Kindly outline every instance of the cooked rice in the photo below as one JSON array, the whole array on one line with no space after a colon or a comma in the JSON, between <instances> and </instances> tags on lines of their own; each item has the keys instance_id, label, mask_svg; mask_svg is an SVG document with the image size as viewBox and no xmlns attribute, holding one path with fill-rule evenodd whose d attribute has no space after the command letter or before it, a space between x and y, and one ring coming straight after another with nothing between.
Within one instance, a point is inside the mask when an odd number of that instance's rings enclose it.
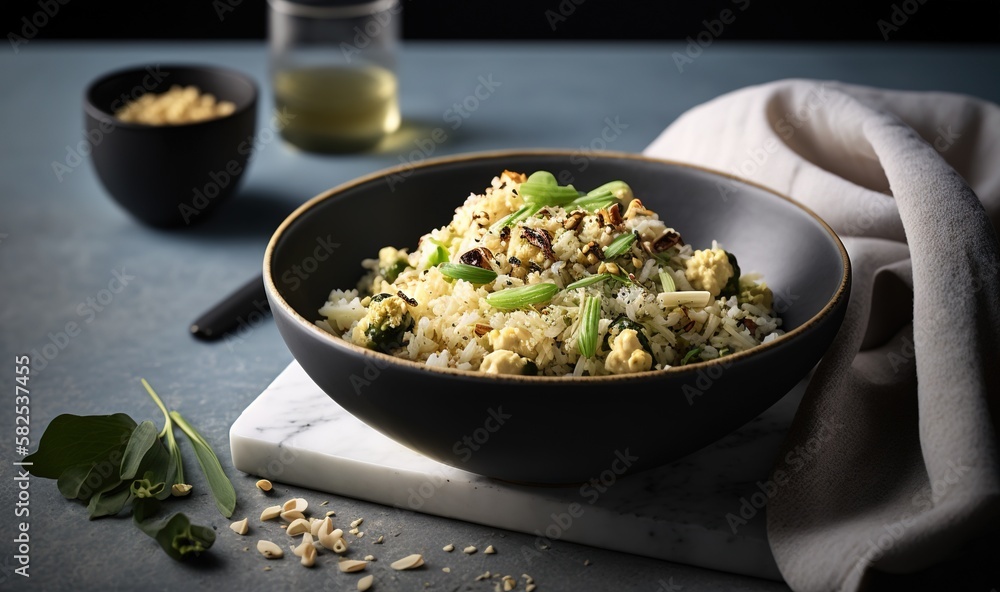
<instances>
[{"instance_id":1,"label":"cooked rice","mask_svg":"<svg viewBox=\"0 0 1000 592\"><path fill-rule=\"evenodd\" d=\"M529 334L517 355L534 362L540 375L594 376L615 373L608 368L610 352L599 345L593 358L580 356L578 338L582 298L585 294L602 297L598 342L602 344L613 320L622 315L641 324L652 357L651 370L679 365L690 351L698 350L687 363L709 360L757 346L782 334L781 321L772 309L770 291L755 273L740 276L740 296L716 297L704 308L662 306L655 296L662 290L658 272L666 268L680 292L694 289L685 270L696 251L682 242L654 257L636 240L629 252L615 260L625 273L634 273L634 284L607 281L572 290L562 290L548 303L517 310L497 310L484 300L490 292L547 281L562 287L598 271L600 263L588 263L582 249L591 240L604 247L622 232L637 232L643 241L653 241L669 229L654 212L630 217L609 233L598 214L587 213L576 228L568 231L563 225L572 212L552 205L510 228L509 236L491 225L525 205L516 190L525 176L505 171L481 194L470 195L449 224L424 235L415 251L383 249L379 258L361 262L366 272L355 289L332 291L317 324L332 333L362 346L371 347L363 329L372 294L401 292L417 302L407 308L415 323L390 354L436 366L478 371L485 357L493 351L498 329L525 328ZM440 244L447 250L449 260L457 263L463 253L484 246L494 255L489 264L498 275L494 282L478 287L466 281L449 278L427 264ZM556 261L520 236L524 227L548 231ZM383 277L385 261L403 257L409 266L390 283ZM628 207L627 199L620 203L621 213Z\"/></svg>"}]
</instances>

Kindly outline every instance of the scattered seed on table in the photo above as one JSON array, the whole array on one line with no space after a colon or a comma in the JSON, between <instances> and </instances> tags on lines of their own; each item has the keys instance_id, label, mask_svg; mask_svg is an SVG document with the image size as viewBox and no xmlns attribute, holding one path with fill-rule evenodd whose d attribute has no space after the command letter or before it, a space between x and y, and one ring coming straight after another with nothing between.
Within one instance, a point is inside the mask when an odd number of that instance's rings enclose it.
<instances>
[{"instance_id":1,"label":"scattered seed on table","mask_svg":"<svg viewBox=\"0 0 1000 592\"><path fill-rule=\"evenodd\" d=\"M453 544L447 544L447 545L443 547L443 551L448 552L452 552L454 549L455 548Z\"/></svg>"},{"instance_id":2,"label":"scattered seed on table","mask_svg":"<svg viewBox=\"0 0 1000 592\"><path fill-rule=\"evenodd\" d=\"M268 540L259 540L257 544L257 550L268 559L277 559L283 557L283 552L279 546Z\"/></svg>"},{"instance_id":3,"label":"scattered seed on table","mask_svg":"<svg viewBox=\"0 0 1000 592\"><path fill-rule=\"evenodd\" d=\"M497 552L496 551L492 545L489 545L484 551L485 554L494 554Z\"/></svg>"},{"instance_id":4,"label":"scattered seed on table","mask_svg":"<svg viewBox=\"0 0 1000 592\"><path fill-rule=\"evenodd\" d=\"M269 480L265 479L261 479L256 482L257 488L264 492L268 492L272 490L273 486Z\"/></svg>"},{"instance_id":5,"label":"scattered seed on table","mask_svg":"<svg viewBox=\"0 0 1000 592\"><path fill-rule=\"evenodd\" d=\"M376 560L376 558L372 555L369 554L364 557L364 560L367 561L372 562Z\"/></svg>"},{"instance_id":6,"label":"scattered seed on table","mask_svg":"<svg viewBox=\"0 0 1000 592\"><path fill-rule=\"evenodd\" d=\"M363 570L367 567L367 561L362 561L346 559L341 559L338 563L338 567L342 573L351 573Z\"/></svg>"},{"instance_id":7,"label":"scattered seed on table","mask_svg":"<svg viewBox=\"0 0 1000 592\"><path fill-rule=\"evenodd\" d=\"M249 529L248 524L248 518L243 519L230 524L230 528L235 532L240 535L246 535Z\"/></svg>"},{"instance_id":8,"label":"scattered seed on table","mask_svg":"<svg viewBox=\"0 0 1000 592\"><path fill-rule=\"evenodd\" d=\"M355 528L359 526L363 523L364 519L362 518L358 518L350 523L351 528Z\"/></svg>"},{"instance_id":9,"label":"scattered seed on table","mask_svg":"<svg viewBox=\"0 0 1000 592\"><path fill-rule=\"evenodd\" d=\"M392 563L391 567L396 570L404 570L413 569L422 566L424 562L421 554L412 554Z\"/></svg>"},{"instance_id":10,"label":"scattered seed on table","mask_svg":"<svg viewBox=\"0 0 1000 592\"><path fill-rule=\"evenodd\" d=\"M272 506L264 509L261 514L260 519L262 521L266 521L274 519L279 517L282 511L281 506Z\"/></svg>"},{"instance_id":11,"label":"scattered seed on table","mask_svg":"<svg viewBox=\"0 0 1000 592\"><path fill-rule=\"evenodd\" d=\"M357 586L358 592L364 592L371 588L374 579L374 575L367 575L358 580Z\"/></svg>"},{"instance_id":12,"label":"scattered seed on table","mask_svg":"<svg viewBox=\"0 0 1000 592\"><path fill-rule=\"evenodd\" d=\"M384 536L382 535L380 535L376 541L375 540L374 544L383 544L384 540Z\"/></svg>"},{"instance_id":13,"label":"scattered seed on table","mask_svg":"<svg viewBox=\"0 0 1000 592\"><path fill-rule=\"evenodd\" d=\"M466 547L463 550L464 553L469 554L474 554L477 550L478 549L474 546L471 545Z\"/></svg>"},{"instance_id":14,"label":"scattered seed on table","mask_svg":"<svg viewBox=\"0 0 1000 592\"><path fill-rule=\"evenodd\" d=\"M442 570L445 573L450 573L450 567L443 567Z\"/></svg>"}]
</instances>

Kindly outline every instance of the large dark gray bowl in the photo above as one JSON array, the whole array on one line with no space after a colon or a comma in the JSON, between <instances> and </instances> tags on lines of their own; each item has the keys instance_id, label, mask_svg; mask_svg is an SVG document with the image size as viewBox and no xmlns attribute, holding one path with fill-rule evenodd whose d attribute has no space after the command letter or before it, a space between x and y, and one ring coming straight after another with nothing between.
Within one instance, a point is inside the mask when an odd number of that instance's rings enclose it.
<instances>
[{"instance_id":1,"label":"large dark gray bowl","mask_svg":"<svg viewBox=\"0 0 1000 592\"><path fill-rule=\"evenodd\" d=\"M634 155L608 153L583 161L563 151L510 151L439 159L416 166L375 173L335 188L307 202L280 225L268 245L263 264L266 291L280 334L299 363L319 386L350 413L395 440L443 463L495 478L528 483L580 483L605 472L640 471L671 461L709 444L751 420L783 396L817 363L837 333L846 309L851 275L848 254L832 230L811 212L774 192L709 171ZM714 238L738 255L742 270L762 272L771 288L788 334L773 342L717 361L633 375L608 377L511 377L432 368L361 348L326 332L313 324L331 288L353 288L362 274L361 259L374 257L381 246L414 247L422 234L447 223L470 192L480 192L505 169L529 173L542 168L583 189L616 179L625 180L639 197L696 247L709 246Z\"/></svg>"}]
</instances>

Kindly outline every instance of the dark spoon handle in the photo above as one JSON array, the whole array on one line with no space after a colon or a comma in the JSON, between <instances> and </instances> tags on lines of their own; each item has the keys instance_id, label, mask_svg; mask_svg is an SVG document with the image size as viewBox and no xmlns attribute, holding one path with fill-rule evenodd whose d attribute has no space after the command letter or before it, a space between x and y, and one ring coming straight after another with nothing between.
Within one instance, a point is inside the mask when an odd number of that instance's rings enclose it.
<instances>
[{"instance_id":1,"label":"dark spoon handle","mask_svg":"<svg viewBox=\"0 0 1000 592\"><path fill-rule=\"evenodd\" d=\"M200 317L191 325L190 330L195 337L206 340L214 340L218 339L239 325L241 320L246 323L252 313L265 314L269 309L262 276L258 275L235 291Z\"/></svg>"}]
</instances>

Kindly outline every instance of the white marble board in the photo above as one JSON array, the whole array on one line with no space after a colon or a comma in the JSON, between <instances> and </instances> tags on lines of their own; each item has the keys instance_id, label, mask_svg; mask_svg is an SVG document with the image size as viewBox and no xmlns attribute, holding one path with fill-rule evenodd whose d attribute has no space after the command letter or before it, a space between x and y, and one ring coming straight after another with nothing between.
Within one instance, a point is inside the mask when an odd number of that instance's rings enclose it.
<instances>
[{"instance_id":1,"label":"white marble board","mask_svg":"<svg viewBox=\"0 0 1000 592\"><path fill-rule=\"evenodd\" d=\"M236 469L276 481L420 512L582 544L735 573L781 580L767 541L763 509L734 531L726 515L740 516L741 498L748 499L760 490L756 482L765 480L805 387L805 381L760 416L715 444L672 464L617 480L602 493L594 489L533 487L496 481L438 463L404 447L355 418L332 400L293 361L238 418L230 430L231 451ZM550 544L542 537L536 544Z\"/></svg>"}]
</instances>

